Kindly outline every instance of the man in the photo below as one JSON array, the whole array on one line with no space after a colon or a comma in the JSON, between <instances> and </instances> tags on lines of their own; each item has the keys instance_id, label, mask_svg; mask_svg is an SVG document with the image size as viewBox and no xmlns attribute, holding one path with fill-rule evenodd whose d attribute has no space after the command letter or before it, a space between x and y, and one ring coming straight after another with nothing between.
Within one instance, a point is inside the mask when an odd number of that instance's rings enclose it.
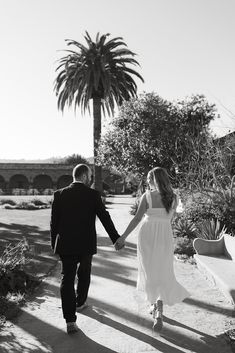
<instances>
[{"instance_id":1,"label":"man","mask_svg":"<svg viewBox=\"0 0 235 353\"><path fill-rule=\"evenodd\" d=\"M97 240L95 224L96 215L98 216L114 245L119 237L110 216L103 203L99 192L90 188L92 174L90 168L84 164L79 164L73 170L73 183L67 187L55 191L52 205L51 218L51 245L54 252L59 255L62 263L62 277L60 289L62 305L63 316L66 321L68 334L78 331L78 327L76 324L76 309L81 310L85 307L90 283L92 257L97 251ZM76 291L74 289L74 285L76 274L78 281ZM116 250L120 250L120 246L115 245Z\"/></svg>"}]
</instances>

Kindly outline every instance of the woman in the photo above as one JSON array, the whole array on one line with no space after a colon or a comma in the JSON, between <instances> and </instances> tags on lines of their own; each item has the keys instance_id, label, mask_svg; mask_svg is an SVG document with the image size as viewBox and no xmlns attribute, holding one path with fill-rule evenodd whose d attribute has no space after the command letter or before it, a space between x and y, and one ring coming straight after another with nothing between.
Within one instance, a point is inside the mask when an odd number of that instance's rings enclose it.
<instances>
[{"instance_id":1,"label":"woman","mask_svg":"<svg viewBox=\"0 0 235 353\"><path fill-rule=\"evenodd\" d=\"M171 224L171 220L177 207L177 198L173 191L167 172L164 168L156 167L149 172L147 178L149 189L142 195L137 212L123 234L118 240L119 245L123 244L128 235L132 232L143 218L143 221L139 230L137 247L138 263L138 270L137 289L145 291L147 299L150 303L154 321L153 328L157 330L161 330L163 323L163 303L170 305L180 301L189 296L187 290L178 283L175 277L173 266L174 253L173 246L173 236Z\"/></svg>"}]
</instances>

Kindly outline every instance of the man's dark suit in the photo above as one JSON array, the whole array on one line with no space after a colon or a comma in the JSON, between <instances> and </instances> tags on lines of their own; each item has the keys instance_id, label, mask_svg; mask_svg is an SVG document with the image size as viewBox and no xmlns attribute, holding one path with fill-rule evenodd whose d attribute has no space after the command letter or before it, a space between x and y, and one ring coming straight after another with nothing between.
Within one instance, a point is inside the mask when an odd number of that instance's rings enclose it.
<instances>
[{"instance_id":1,"label":"man's dark suit","mask_svg":"<svg viewBox=\"0 0 235 353\"><path fill-rule=\"evenodd\" d=\"M53 199L51 215L51 246L55 253L59 254L62 262L62 270L61 293L63 314L66 322L76 321L76 301L78 306L82 305L86 300L90 282L90 276L92 256L97 252L97 240L95 224L96 215L98 216L113 243L115 243L119 236L115 228L110 216L103 203L100 194L96 191L79 182L74 182L67 187L56 191ZM74 284L76 273L78 278L77 295L77 299L74 290ZM79 266L77 271L78 262Z\"/></svg>"}]
</instances>

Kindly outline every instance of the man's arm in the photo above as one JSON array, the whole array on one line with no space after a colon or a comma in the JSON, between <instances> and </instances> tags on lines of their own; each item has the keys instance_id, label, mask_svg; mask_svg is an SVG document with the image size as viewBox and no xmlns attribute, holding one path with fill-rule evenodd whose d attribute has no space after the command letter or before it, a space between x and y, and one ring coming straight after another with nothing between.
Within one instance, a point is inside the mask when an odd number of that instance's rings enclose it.
<instances>
[{"instance_id":1,"label":"man's arm","mask_svg":"<svg viewBox=\"0 0 235 353\"><path fill-rule=\"evenodd\" d=\"M106 209L102 201L101 197L98 192L96 198L96 213L104 227L110 238L113 243L114 244L120 236L119 235L114 225L109 213Z\"/></svg>"},{"instance_id":2,"label":"man's arm","mask_svg":"<svg viewBox=\"0 0 235 353\"><path fill-rule=\"evenodd\" d=\"M56 239L56 237L58 233L59 214L59 209L58 205L59 199L59 193L55 192L54 195L52 203L51 213L50 228L51 246L52 250L54 251Z\"/></svg>"}]
</instances>

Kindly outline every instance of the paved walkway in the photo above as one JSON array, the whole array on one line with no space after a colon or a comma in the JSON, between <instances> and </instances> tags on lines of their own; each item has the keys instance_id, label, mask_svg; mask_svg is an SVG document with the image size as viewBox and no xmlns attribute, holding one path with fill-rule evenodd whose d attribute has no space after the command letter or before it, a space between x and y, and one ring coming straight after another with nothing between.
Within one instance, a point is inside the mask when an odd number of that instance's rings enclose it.
<instances>
[{"instance_id":1,"label":"paved walkway","mask_svg":"<svg viewBox=\"0 0 235 353\"><path fill-rule=\"evenodd\" d=\"M89 296L90 307L78 315L77 323L81 329L80 333L70 336L66 334L64 321L62 317L59 293L60 271L60 263L55 267L51 274L44 282L36 294L34 300L22 310L22 314L12 323L8 323L6 329L1 333L0 346L0 353L34 352L75 353L139 353L144 352L179 353L184 352L207 353L231 353L230 347L225 341L223 333L230 321L234 321L232 307L225 300L222 294L205 280L194 265L187 263L175 262L175 269L177 278L193 295L184 302L170 307L165 307L165 322L163 330L159 335L151 330L152 321L148 311L148 305L136 291L135 286L137 273L136 266L136 231L129 237L126 248L120 252L115 252L102 226L98 223L99 239L99 250L93 261L93 273ZM112 204L108 204L109 210L119 231L122 232L130 219L129 210L133 199L129 197L115 197Z\"/></svg>"}]
</instances>

